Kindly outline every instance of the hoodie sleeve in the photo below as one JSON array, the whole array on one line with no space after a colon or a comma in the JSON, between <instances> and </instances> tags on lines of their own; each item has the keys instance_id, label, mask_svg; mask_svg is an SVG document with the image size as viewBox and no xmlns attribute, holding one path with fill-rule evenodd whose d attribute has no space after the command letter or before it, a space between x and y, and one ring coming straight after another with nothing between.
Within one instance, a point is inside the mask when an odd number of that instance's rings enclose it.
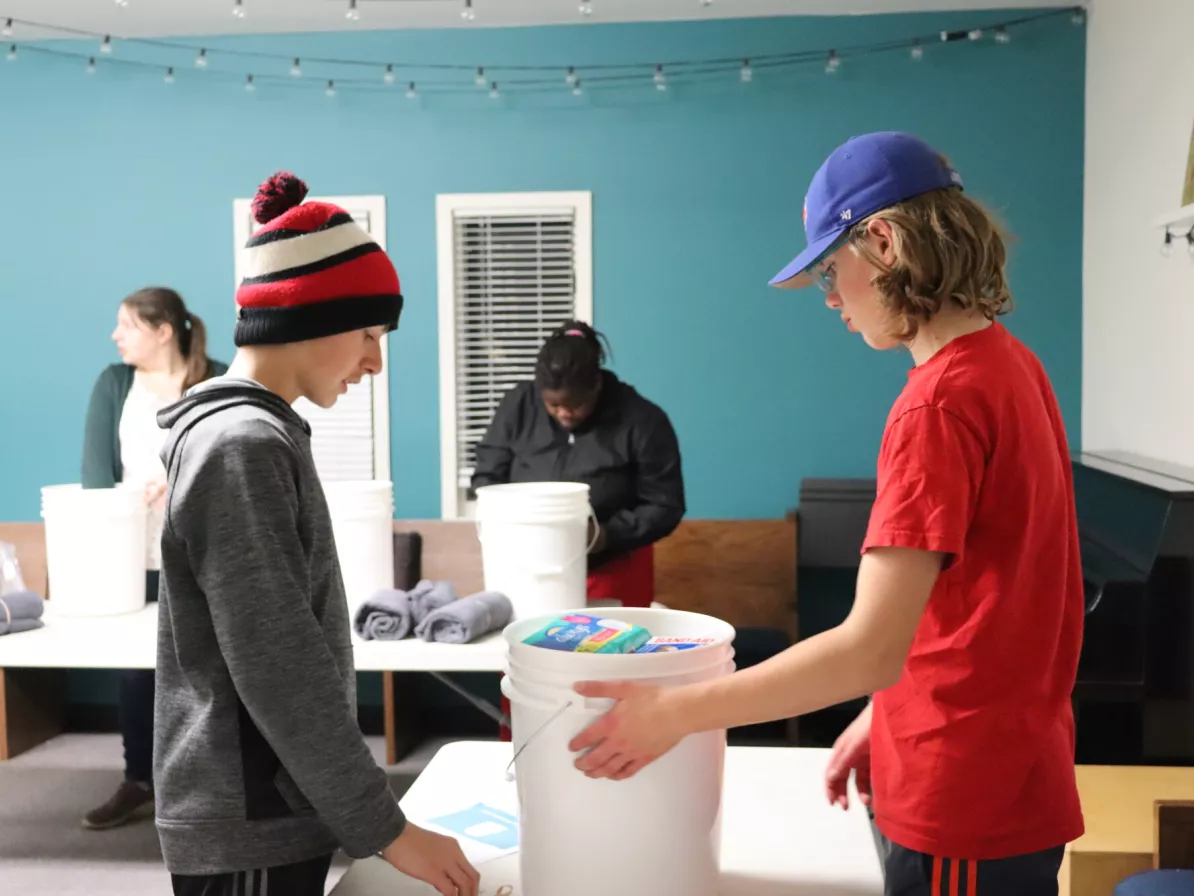
<instances>
[{"instance_id":1,"label":"hoodie sleeve","mask_svg":"<svg viewBox=\"0 0 1194 896\"><path fill-rule=\"evenodd\" d=\"M635 471L635 505L614 514L604 524L606 543L602 553L606 556L625 553L661 540L673 532L683 517L686 507L679 446L675 432L666 414L661 410L657 410L633 429L631 437L632 459Z\"/></svg>"},{"instance_id":2,"label":"hoodie sleeve","mask_svg":"<svg viewBox=\"0 0 1194 896\"><path fill-rule=\"evenodd\" d=\"M517 429L521 391L520 387L515 387L503 397L485 434L475 448L475 467L471 485L474 490L484 486L509 483L514 454L513 445Z\"/></svg>"},{"instance_id":3,"label":"hoodie sleeve","mask_svg":"<svg viewBox=\"0 0 1194 896\"><path fill-rule=\"evenodd\" d=\"M169 522L175 535L184 540L191 568L206 599L220 652L242 704L291 777L351 858L362 858L379 852L403 832L405 820L382 769L377 766L361 735L355 713L343 686L343 677L312 608L300 525L298 457L287 437L264 421L246 421L221 434L220 449L197 459L195 471Z\"/></svg>"}]
</instances>

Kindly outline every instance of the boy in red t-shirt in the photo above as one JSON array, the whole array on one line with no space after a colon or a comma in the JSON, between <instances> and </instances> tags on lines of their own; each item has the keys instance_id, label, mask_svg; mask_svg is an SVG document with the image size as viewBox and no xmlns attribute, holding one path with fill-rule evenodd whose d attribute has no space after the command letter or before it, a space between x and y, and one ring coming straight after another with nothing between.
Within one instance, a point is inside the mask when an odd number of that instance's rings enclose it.
<instances>
[{"instance_id":1,"label":"boy in red t-shirt","mask_svg":"<svg viewBox=\"0 0 1194 896\"><path fill-rule=\"evenodd\" d=\"M854 607L844 624L798 643L766 663L711 682L664 689L625 683L585 683L576 688L586 696L615 698L614 708L573 740L578 767L595 777L628 778L690 733L795 716L871 693L875 699L837 740L826 772L829 801L845 806L850 771L881 835L887 894L1055 894L1064 845L1084 833L1074 771L1074 724L1070 700L1081 644L1084 605L1070 462L1064 426L1050 383L1037 357L995 320L1010 304L1003 237L989 215L962 191L960 178L940 154L910 135L884 131L855 138L836 149L813 178L804 206L808 246L771 284L796 288L816 281L847 327L875 349L908 348L915 366L887 421L878 460L878 490L863 548Z\"/></svg>"}]
</instances>

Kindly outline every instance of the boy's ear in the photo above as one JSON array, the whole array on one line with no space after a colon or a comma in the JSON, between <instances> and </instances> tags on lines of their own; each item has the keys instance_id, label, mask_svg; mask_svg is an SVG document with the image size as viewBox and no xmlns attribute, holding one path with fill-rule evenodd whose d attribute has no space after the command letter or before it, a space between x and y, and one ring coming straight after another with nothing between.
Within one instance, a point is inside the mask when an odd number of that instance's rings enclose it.
<instances>
[{"instance_id":1,"label":"boy's ear","mask_svg":"<svg viewBox=\"0 0 1194 896\"><path fill-rule=\"evenodd\" d=\"M893 230L889 221L881 219L870 219L866 225L867 237L875 254L889 267L895 264L894 235Z\"/></svg>"}]
</instances>

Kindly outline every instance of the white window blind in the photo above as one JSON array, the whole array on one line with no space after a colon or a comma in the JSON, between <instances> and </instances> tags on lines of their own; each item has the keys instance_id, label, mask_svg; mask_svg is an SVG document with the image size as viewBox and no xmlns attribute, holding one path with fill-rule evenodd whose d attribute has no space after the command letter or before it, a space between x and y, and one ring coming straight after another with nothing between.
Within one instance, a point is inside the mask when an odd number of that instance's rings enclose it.
<instances>
[{"instance_id":1,"label":"white window blind","mask_svg":"<svg viewBox=\"0 0 1194 896\"><path fill-rule=\"evenodd\" d=\"M294 409L310 423L312 431L312 451L318 473L323 481L390 479L389 455L388 351L383 339L382 350L384 370L380 377L366 377L359 383L351 385L332 408L323 409L302 398L295 402ZM322 199L342 207L385 249L385 199L380 196L366 197L327 197ZM241 279L240 251L247 239L261 227L253 220L249 200L235 200L237 240L237 284Z\"/></svg>"},{"instance_id":2,"label":"white window blind","mask_svg":"<svg viewBox=\"0 0 1194 896\"><path fill-rule=\"evenodd\" d=\"M441 396L447 399L442 410L445 517L458 516L465 507L475 462L475 447L485 433L503 396L518 383L533 379L535 359L546 337L568 319L591 320L591 225L587 194L533 194L525 196L440 197L441 329Z\"/></svg>"}]
</instances>

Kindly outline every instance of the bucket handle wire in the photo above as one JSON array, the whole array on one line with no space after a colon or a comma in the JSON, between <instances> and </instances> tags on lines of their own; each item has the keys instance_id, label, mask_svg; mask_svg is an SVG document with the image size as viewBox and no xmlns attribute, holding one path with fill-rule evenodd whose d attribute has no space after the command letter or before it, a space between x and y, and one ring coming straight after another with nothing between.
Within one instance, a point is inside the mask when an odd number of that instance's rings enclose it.
<instances>
[{"instance_id":1,"label":"bucket handle wire","mask_svg":"<svg viewBox=\"0 0 1194 896\"><path fill-rule=\"evenodd\" d=\"M515 776L513 771L516 761L524 750L550 725L554 722L567 710L576 704L576 699L570 699L563 704L526 739L514 754L506 768L504 777L506 781L513 781ZM601 711L610 709L616 701L605 699L584 698L581 703L585 709Z\"/></svg>"},{"instance_id":2,"label":"bucket handle wire","mask_svg":"<svg viewBox=\"0 0 1194 896\"><path fill-rule=\"evenodd\" d=\"M506 781L513 781L515 777L514 772L515 762L523 752L539 735L543 731L564 713L573 703L572 699L563 704L527 738L513 755L505 770L504 775Z\"/></svg>"},{"instance_id":3,"label":"bucket handle wire","mask_svg":"<svg viewBox=\"0 0 1194 896\"><path fill-rule=\"evenodd\" d=\"M551 567L536 569L532 569L518 562L517 558L510 558L513 563L518 566L525 572L536 577L560 576L566 568L579 559L585 559L595 546L599 537L600 529L595 512L591 506L585 519L587 523L592 522L592 533L584 552L580 557L574 557L569 559L568 563L557 567ZM476 519L475 524L478 539L483 545L484 539L482 531L482 520Z\"/></svg>"}]
</instances>

